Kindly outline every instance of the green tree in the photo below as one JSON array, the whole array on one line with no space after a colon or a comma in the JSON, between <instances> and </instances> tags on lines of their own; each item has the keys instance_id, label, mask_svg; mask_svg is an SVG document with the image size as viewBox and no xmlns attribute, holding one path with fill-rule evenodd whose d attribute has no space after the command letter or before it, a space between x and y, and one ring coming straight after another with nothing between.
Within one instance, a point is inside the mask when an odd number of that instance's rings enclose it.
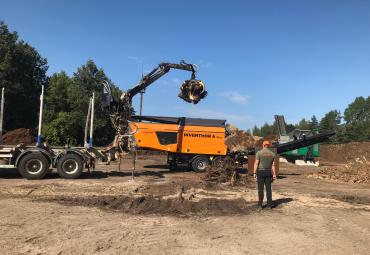
<instances>
[{"instance_id":1,"label":"green tree","mask_svg":"<svg viewBox=\"0 0 370 255\"><path fill-rule=\"evenodd\" d=\"M46 91L45 102L46 106L44 112L44 119L46 123L52 121L54 117L56 117L57 113L62 112L69 112L72 110L68 100L69 96L69 91L73 85L73 81L66 73L62 71L63 72L53 74L50 78L48 87Z\"/></svg>"},{"instance_id":2,"label":"green tree","mask_svg":"<svg viewBox=\"0 0 370 255\"><path fill-rule=\"evenodd\" d=\"M254 126L252 130L253 136L261 136L261 132L259 128L255 125Z\"/></svg>"},{"instance_id":3,"label":"green tree","mask_svg":"<svg viewBox=\"0 0 370 255\"><path fill-rule=\"evenodd\" d=\"M361 96L362 97L358 97L350 104L349 104L344 113L344 119L348 124L355 123L365 122L370 121L370 96L365 99L365 98Z\"/></svg>"},{"instance_id":4,"label":"green tree","mask_svg":"<svg viewBox=\"0 0 370 255\"><path fill-rule=\"evenodd\" d=\"M5 104L4 129L9 130L22 127L29 128L35 128L37 124L39 104L39 97L41 90L41 85L47 85L47 79L46 72L48 68L46 59L42 57L32 46L19 39L17 32L10 32L7 26L4 22L0 22L0 86L5 88L6 97Z\"/></svg>"},{"instance_id":5,"label":"green tree","mask_svg":"<svg viewBox=\"0 0 370 255\"><path fill-rule=\"evenodd\" d=\"M261 136L266 137L266 136L275 135L278 133L277 128L277 127L276 123L275 123L271 125L267 123L266 123L260 128L261 132Z\"/></svg>"},{"instance_id":6,"label":"green tree","mask_svg":"<svg viewBox=\"0 0 370 255\"><path fill-rule=\"evenodd\" d=\"M351 140L350 136L347 135L348 129L347 131L347 126L346 124L342 124L337 127L335 138L332 142L337 143L344 143L351 142Z\"/></svg>"},{"instance_id":7,"label":"green tree","mask_svg":"<svg viewBox=\"0 0 370 255\"><path fill-rule=\"evenodd\" d=\"M80 130L78 128L80 124L78 117L76 112L59 112L55 118L44 127L44 134L48 142L55 145L74 145L78 144L77 137L78 139Z\"/></svg>"},{"instance_id":8,"label":"green tree","mask_svg":"<svg viewBox=\"0 0 370 255\"><path fill-rule=\"evenodd\" d=\"M308 129L314 131L318 131L319 129L319 124L317 119L315 115L314 114L311 118L310 123L309 121Z\"/></svg>"},{"instance_id":9,"label":"green tree","mask_svg":"<svg viewBox=\"0 0 370 255\"><path fill-rule=\"evenodd\" d=\"M289 133L295 130L295 126L292 124L286 124L286 132Z\"/></svg>"},{"instance_id":10,"label":"green tree","mask_svg":"<svg viewBox=\"0 0 370 255\"><path fill-rule=\"evenodd\" d=\"M363 97L358 97L350 104L349 104L344 113L344 120L346 121L344 134L342 140L351 141L370 141L370 96L366 99Z\"/></svg>"},{"instance_id":11,"label":"green tree","mask_svg":"<svg viewBox=\"0 0 370 255\"><path fill-rule=\"evenodd\" d=\"M333 110L325 114L325 116L321 119L320 123L319 128L320 133L325 132L333 131L337 131L339 129L339 125L341 122L341 117L340 112L336 110Z\"/></svg>"},{"instance_id":12,"label":"green tree","mask_svg":"<svg viewBox=\"0 0 370 255\"><path fill-rule=\"evenodd\" d=\"M94 130L94 145L103 146L109 144L114 138L115 132L111 125L109 117L109 110L102 104L103 88L102 83L109 80L102 69L99 69L91 59L86 64L78 68L71 79L65 72L55 74L50 78L50 82L45 100L45 123L46 121L44 132L46 138L49 143L55 145L63 145L67 143L70 145L83 145L85 123L90 97L95 93ZM117 97L122 93L117 86L113 86L113 95ZM70 122L63 126L62 123ZM57 136L63 136L62 138Z\"/></svg>"},{"instance_id":13,"label":"green tree","mask_svg":"<svg viewBox=\"0 0 370 255\"><path fill-rule=\"evenodd\" d=\"M110 81L101 68L99 70L92 60L88 60L86 64L80 67L74 75L73 79L75 86L72 87L70 98L71 98L70 105L71 103L73 109L82 109L82 115L80 116L81 128L82 130L84 127L84 121L88 106L89 99L94 91L96 100L95 99L94 140L95 144L100 145L106 145L113 141L115 133L109 118L109 110L104 106L102 101L103 95L103 88L102 83L105 81ZM117 87L113 85L112 92L116 98L122 93ZM80 136L78 141L82 143L84 136ZM83 135L82 131L80 135Z\"/></svg>"},{"instance_id":14,"label":"green tree","mask_svg":"<svg viewBox=\"0 0 370 255\"><path fill-rule=\"evenodd\" d=\"M304 118L302 119L301 119L299 123L296 126L297 129L304 130L308 130L310 128L310 124L309 121L308 121Z\"/></svg>"},{"instance_id":15,"label":"green tree","mask_svg":"<svg viewBox=\"0 0 370 255\"><path fill-rule=\"evenodd\" d=\"M73 80L64 72L53 74L50 78L49 85L46 91L44 113L44 117L43 134L51 145L77 145L77 138L79 137L80 127L80 123L78 123L78 114L71 106L69 102L69 91L73 85L74 87Z\"/></svg>"}]
</instances>

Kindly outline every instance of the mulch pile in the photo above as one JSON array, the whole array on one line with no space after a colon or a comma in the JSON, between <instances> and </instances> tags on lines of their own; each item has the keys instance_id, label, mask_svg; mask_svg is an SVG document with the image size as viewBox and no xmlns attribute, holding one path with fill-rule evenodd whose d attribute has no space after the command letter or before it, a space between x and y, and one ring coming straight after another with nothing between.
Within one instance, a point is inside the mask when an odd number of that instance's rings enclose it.
<instances>
[{"instance_id":1,"label":"mulch pile","mask_svg":"<svg viewBox=\"0 0 370 255\"><path fill-rule=\"evenodd\" d=\"M228 182L233 186L239 183L240 181L240 176L238 172L237 167L234 162L233 158L226 156L228 157L222 158L220 157L213 160L212 164L210 164L207 168L203 177L204 181L209 182L225 183Z\"/></svg>"},{"instance_id":2,"label":"mulch pile","mask_svg":"<svg viewBox=\"0 0 370 255\"><path fill-rule=\"evenodd\" d=\"M236 185L244 184L250 180L241 178L238 170L240 166L235 165L235 159L231 156L227 156L229 157L219 158L208 167L204 176L203 180L207 182L228 183L232 186L238 186ZM265 139L272 141L277 140L277 136L270 136L263 138L254 137L247 132L239 129L235 126L229 125L229 128L232 134L225 138L225 142L230 152L242 151L246 151L249 149L257 148L258 149L262 147L262 144Z\"/></svg>"},{"instance_id":3,"label":"mulch pile","mask_svg":"<svg viewBox=\"0 0 370 255\"><path fill-rule=\"evenodd\" d=\"M353 143L341 144L325 144L320 146L320 161L324 166L316 173L309 174L309 177L332 180L341 182L360 183L370 183L370 142L351 142Z\"/></svg>"},{"instance_id":4,"label":"mulch pile","mask_svg":"<svg viewBox=\"0 0 370 255\"><path fill-rule=\"evenodd\" d=\"M240 130L234 126L230 125L229 127L232 132L232 134L227 137L226 136L225 142L229 150L233 152L236 151L241 150L245 150L249 148L254 148L255 146L255 141L253 137L248 133L242 130Z\"/></svg>"},{"instance_id":5,"label":"mulch pile","mask_svg":"<svg viewBox=\"0 0 370 255\"><path fill-rule=\"evenodd\" d=\"M271 142L278 141L278 138L280 138L276 135L271 135L264 137L260 139L255 142L255 147L258 148L262 148L263 141L268 140Z\"/></svg>"},{"instance_id":6,"label":"mulch pile","mask_svg":"<svg viewBox=\"0 0 370 255\"><path fill-rule=\"evenodd\" d=\"M22 143L26 144L27 145L31 145L35 144L36 140L35 135L36 137L34 130L30 129L23 128L19 128L11 131L9 131L3 135L3 144L6 145L16 145Z\"/></svg>"},{"instance_id":7,"label":"mulch pile","mask_svg":"<svg viewBox=\"0 0 370 255\"><path fill-rule=\"evenodd\" d=\"M352 160L346 164L342 165L334 166L326 166L321 169L316 173L309 174L309 177L332 180L343 182L360 183L370 183L370 163L364 155L362 158L357 158L354 160Z\"/></svg>"}]
</instances>

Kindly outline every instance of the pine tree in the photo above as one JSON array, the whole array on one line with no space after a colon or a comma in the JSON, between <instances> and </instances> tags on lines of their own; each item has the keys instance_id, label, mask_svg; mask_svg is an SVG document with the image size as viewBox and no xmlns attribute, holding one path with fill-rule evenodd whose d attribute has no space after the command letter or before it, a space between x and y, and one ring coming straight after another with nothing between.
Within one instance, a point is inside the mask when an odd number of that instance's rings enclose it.
<instances>
[{"instance_id":1,"label":"pine tree","mask_svg":"<svg viewBox=\"0 0 370 255\"><path fill-rule=\"evenodd\" d=\"M254 126L252 130L253 136L261 136L261 132L259 128L255 125Z\"/></svg>"},{"instance_id":2,"label":"pine tree","mask_svg":"<svg viewBox=\"0 0 370 255\"><path fill-rule=\"evenodd\" d=\"M319 130L319 124L317 119L315 115L314 114L311 118L310 122L309 123L309 130L311 130L315 132Z\"/></svg>"},{"instance_id":3,"label":"pine tree","mask_svg":"<svg viewBox=\"0 0 370 255\"><path fill-rule=\"evenodd\" d=\"M319 129L320 133L325 132L333 131L337 131L341 122L341 119L340 112L336 110L333 110L329 112L321 119L319 127L320 127Z\"/></svg>"},{"instance_id":4,"label":"pine tree","mask_svg":"<svg viewBox=\"0 0 370 255\"><path fill-rule=\"evenodd\" d=\"M298 124L297 126L296 124L296 128L302 130L308 130L310 129L310 125L309 121L308 121L304 118L303 119L302 118Z\"/></svg>"}]
</instances>

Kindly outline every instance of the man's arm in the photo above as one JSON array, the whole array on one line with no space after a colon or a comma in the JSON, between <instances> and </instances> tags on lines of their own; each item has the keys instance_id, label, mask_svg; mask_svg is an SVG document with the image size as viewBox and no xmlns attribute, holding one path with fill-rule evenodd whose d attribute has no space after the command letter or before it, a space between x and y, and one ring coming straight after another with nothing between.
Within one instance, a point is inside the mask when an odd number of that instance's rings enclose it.
<instances>
[{"instance_id":1,"label":"man's arm","mask_svg":"<svg viewBox=\"0 0 370 255\"><path fill-rule=\"evenodd\" d=\"M254 164L253 173L256 174L260 160L260 155L259 150L255 155L255 160Z\"/></svg>"},{"instance_id":2,"label":"man's arm","mask_svg":"<svg viewBox=\"0 0 370 255\"><path fill-rule=\"evenodd\" d=\"M276 157L275 155L272 165L272 171L273 179L276 179L276 172L275 161Z\"/></svg>"},{"instance_id":3,"label":"man's arm","mask_svg":"<svg viewBox=\"0 0 370 255\"><path fill-rule=\"evenodd\" d=\"M260 155L258 151L255 156L255 160L254 164L253 173L255 180L257 177L257 175L256 175L260 160Z\"/></svg>"},{"instance_id":4,"label":"man's arm","mask_svg":"<svg viewBox=\"0 0 370 255\"><path fill-rule=\"evenodd\" d=\"M254 163L254 167L253 174L256 174L258 167L260 161L257 159L256 159Z\"/></svg>"}]
</instances>

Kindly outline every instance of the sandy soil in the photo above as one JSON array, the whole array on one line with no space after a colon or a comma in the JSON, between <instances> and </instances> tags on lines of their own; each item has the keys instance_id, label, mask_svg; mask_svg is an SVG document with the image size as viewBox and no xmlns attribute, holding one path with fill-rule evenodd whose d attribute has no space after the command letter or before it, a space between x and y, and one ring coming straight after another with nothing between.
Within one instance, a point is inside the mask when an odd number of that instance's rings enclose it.
<instances>
[{"instance_id":1,"label":"sandy soil","mask_svg":"<svg viewBox=\"0 0 370 255\"><path fill-rule=\"evenodd\" d=\"M248 177L247 185L234 187L222 184L214 184L204 183L201 175L181 169L171 172L163 166L163 158L141 160L138 164L135 180L131 179L130 164L124 164L119 172L117 166L98 166L96 171L77 180L60 180L55 173L50 173L45 180L29 181L20 178L14 170L0 170L0 254L262 254L367 254L370 249L370 184L361 184L336 183L318 179L307 178L307 174L318 171L317 168L286 165L282 167L280 178L273 185L273 197L277 206L272 210L265 209L260 212L256 211L256 184Z\"/></svg>"}]
</instances>

